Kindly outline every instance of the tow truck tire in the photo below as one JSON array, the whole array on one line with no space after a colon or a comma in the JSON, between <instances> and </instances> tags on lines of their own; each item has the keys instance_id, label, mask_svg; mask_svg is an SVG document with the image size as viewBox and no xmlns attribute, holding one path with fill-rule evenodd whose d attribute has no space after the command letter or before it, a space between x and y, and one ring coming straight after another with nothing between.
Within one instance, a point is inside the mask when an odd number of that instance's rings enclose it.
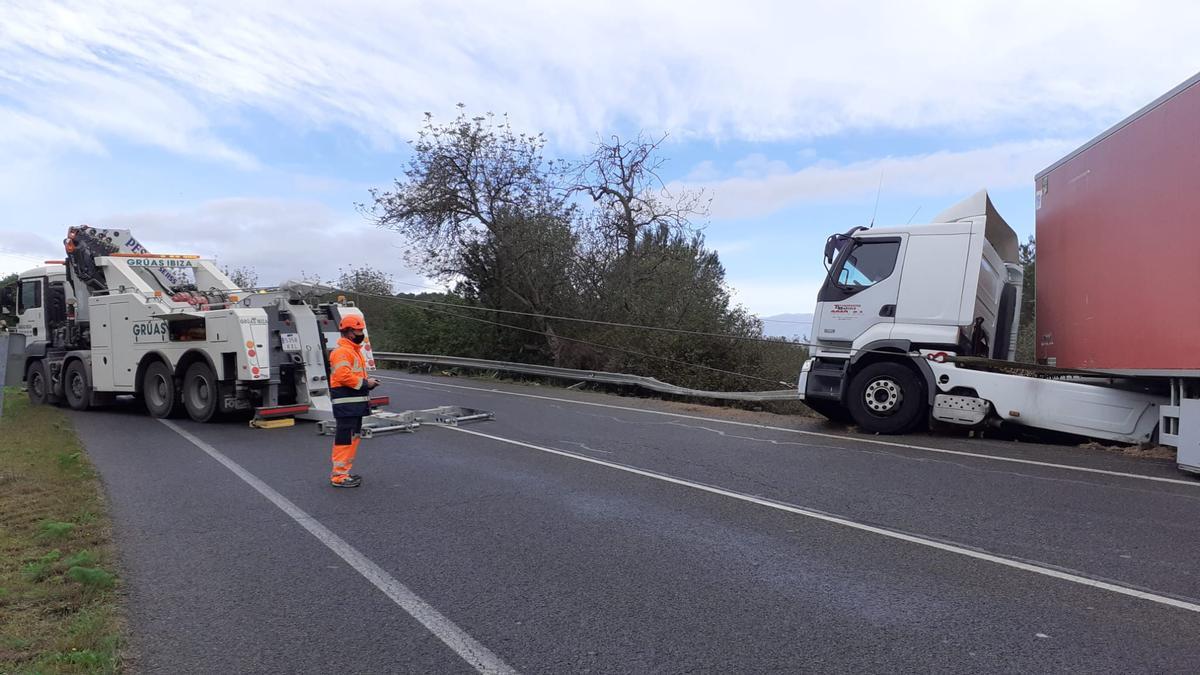
<instances>
[{"instance_id":1,"label":"tow truck tire","mask_svg":"<svg viewBox=\"0 0 1200 675\"><path fill-rule=\"evenodd\" d=\"M86 367L82 361L74 360L67 366L64 377L64 393L67 403L72 409L81 411L86 410L90 407L91 397L91 387Z\"/></svg>"},{"instance_id":2,"label":"tow truck tire","mask_svg":"<svg viewBox=\"0 0 1200 675\"><path fill-rule=\"evenodd\" d=\"M178 408L179 398L171 369L164 362L156 361L147 367L143 377L143 397L146 408L153 417L162 419L173 416Z\"/></svg>"},{"instance_id":3,"label":"tow truck tire","mask_svg":"<svg viewBox=\"0 0 1200 675\"><path fill-rule=\"evenodd\" d=\"M214 371L206 362L198 361L189 367L184 376L182 388L182 394L183 404L190 418L197 422L208 422L215 416L219 408L220 393L219 386Z\"/></svg>"},{"instance_id":4,"label":"tow truck tire","mask_svg":"<svg viewBox=\"0 0 1200 675\"><path fill-rule=\"evenodd\" d=\"M884 434L901 434L912 430L925 421L928 415L928 408L920 378L912 370L901 364L889 362L878 362L867 365L852 378L848 392L847 405L854 420L863 432Z\"/></svg>"},{"instance_id":5,"label":"tow truck tire","mask_svg":"<svg viewBox=\"0 0 1200 675\"><path fill-rule=\"evenodd\" d=\"M39 359L29 364L26 373L26 384L31 405L52 405L58 402L52 392L44 361Z\"/></svg>"}]
</instances>

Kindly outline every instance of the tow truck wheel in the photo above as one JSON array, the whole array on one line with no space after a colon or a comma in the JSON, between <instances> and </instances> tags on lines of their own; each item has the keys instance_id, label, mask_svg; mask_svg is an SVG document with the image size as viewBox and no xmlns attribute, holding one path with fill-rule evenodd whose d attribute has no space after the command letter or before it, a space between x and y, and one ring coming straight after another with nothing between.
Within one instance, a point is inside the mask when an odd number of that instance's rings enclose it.
<instances>
[{"instance_id":1,"label":"tow truck wheel","mask_svg":"<svg viewBox=\"0 0 1200 675\"><path fill-rule=\"evenodd\" d=\"M86 368L81 360L73 360L67 368L65 373L64 392L68 405L73 409L83 411L90 407L91 389Z\"/></svg>"},{"instance_id":2,"label":"tow truck wheel","mask_svg":"<svg viewBox=\"0 0 1200 675\"><path fill-rule=\"evenodd\" d=\"M36 360L29 365L26 372L26 383L29 397L31 404L39 405L46 404L54 404L58 401L51 392L51 385L46 373L45 364L42 360Z\"/></svg>"},{"instance_id":3,"label":"tow truck wheel","mask_svg":"<svg viewBox=\"0 0 1200 675\"><path fill-rule=\"evenodd\" d=\"M924 420L928 413L920 379L912 370L898 363L881 362L868 365L853 377L848 392L848 407L854 420L862 430L872 433L899 434L912 430Z\"/></svg>"},{"instance_id":4,"label":"tow truck wheel","mask_svg":"<svg viewBox=\"0 0 1200 675\"><path fill-rule=\"evenodd\" d=\"M143 379L143 398L148 411L154 418L166 418L173 415L177 407L179 398L176 389L173 374L168 366L160 361L155 361L146 369Z\"/></svg>"},{"instance_id":5,"label":"tow truck wheel","mask_svg":"<svg viewBox=\"0 0 1200 675\"><path fill-rule=\"evenodd\" d=\"M182 393L183 404L190 418L198 422L208 422L214 417L218 409L219 395L219 388L213 369L206 363L202 361L192 364L186 371L183 382Z\"/></svg>"}]
</instances>

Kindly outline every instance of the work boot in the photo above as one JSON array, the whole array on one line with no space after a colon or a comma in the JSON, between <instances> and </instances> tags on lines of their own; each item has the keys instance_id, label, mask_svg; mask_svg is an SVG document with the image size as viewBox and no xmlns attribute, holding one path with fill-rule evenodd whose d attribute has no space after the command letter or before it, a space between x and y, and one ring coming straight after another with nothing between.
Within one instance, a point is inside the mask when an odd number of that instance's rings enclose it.
<instances>
[{"instance_id":1,"label":"work boot","mask_svg":"<svg viewBox=\"0 0 1200 675\"><path fill-rule=\"evenodd\" d=\"M353 488L361 486L361 477L357 475L350 475L345 478L341 482L331 481L331 486L339 488Z\"/></svg>"}]
</instances>

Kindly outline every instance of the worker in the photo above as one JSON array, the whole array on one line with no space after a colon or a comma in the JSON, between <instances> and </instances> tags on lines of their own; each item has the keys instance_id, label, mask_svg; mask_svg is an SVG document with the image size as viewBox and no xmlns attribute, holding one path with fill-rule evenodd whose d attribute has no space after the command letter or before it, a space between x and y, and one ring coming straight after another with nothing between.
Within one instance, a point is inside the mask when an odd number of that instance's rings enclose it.
<instances>
[{"instance_id":1,"label":"worker","mask_svg":"<svg viewBox=\"0 0 1200 675\"><path fill-rule=\"evenodd\" d=\"M361 485L361 477L350 473L361 437L362 418L370 413L370 391L379 385L379 381L368 377L362 347L365 337L365 323L361 316L351 315L343 318L339 325L341 336L330 357L330 381L332 406L336 422L336 432L332 453L332 470L330 481L335 488L352 488Z\"/></svg>"}]
</instances>

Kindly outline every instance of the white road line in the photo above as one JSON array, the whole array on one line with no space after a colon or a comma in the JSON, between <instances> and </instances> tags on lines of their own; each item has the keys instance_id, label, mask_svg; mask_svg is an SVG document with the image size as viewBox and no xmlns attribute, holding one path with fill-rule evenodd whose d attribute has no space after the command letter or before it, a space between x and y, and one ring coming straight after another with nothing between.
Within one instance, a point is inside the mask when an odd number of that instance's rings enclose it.
<instances>
[{"instance_id":1,"label":"white road line","mask_svg":"<svg viewBox=\"0 0 1200 675\"><path fill-rule=\"evenodd\" d=\"M261 480L212 446L168 420L160 420L168 427L223 465L278 507L386 595L480 673L513 674L517 672L497 656L348 543Z\"/></svg>"},{"instance_id":2,"label":"white road line","mask_svg":"<svg viewBox=\"0 0 1200 675\"><path fill-rule=\"evenodd\" d=\"M1194 612L1200 612L1200 604L1102 581L1040 565L1010 559L965 547L874 526L789 504L674 477L621 464L458 427L443 427L451 430L589 463L762 506L819 520L866 532L1050 577Z\"/></svg>"},{"instance_id":3,"label":"white road line","mask_svg":"<svg viewBox=\"0 0 1200 675\"><path fill-rule=\"evenodd\" d=\"M732 425L832 439L864 443L927 452L1030 465L1180 485L1200 488L1200 480L1176 479L1032 460L945 449L860 437L792 429L754 423L734 421L701 416L642 409L633 407L506 391L492 388L473 387L376 375L380 379L402 382L423 384L559 402L598 407Z\"/></svg>"}]
</instances>

